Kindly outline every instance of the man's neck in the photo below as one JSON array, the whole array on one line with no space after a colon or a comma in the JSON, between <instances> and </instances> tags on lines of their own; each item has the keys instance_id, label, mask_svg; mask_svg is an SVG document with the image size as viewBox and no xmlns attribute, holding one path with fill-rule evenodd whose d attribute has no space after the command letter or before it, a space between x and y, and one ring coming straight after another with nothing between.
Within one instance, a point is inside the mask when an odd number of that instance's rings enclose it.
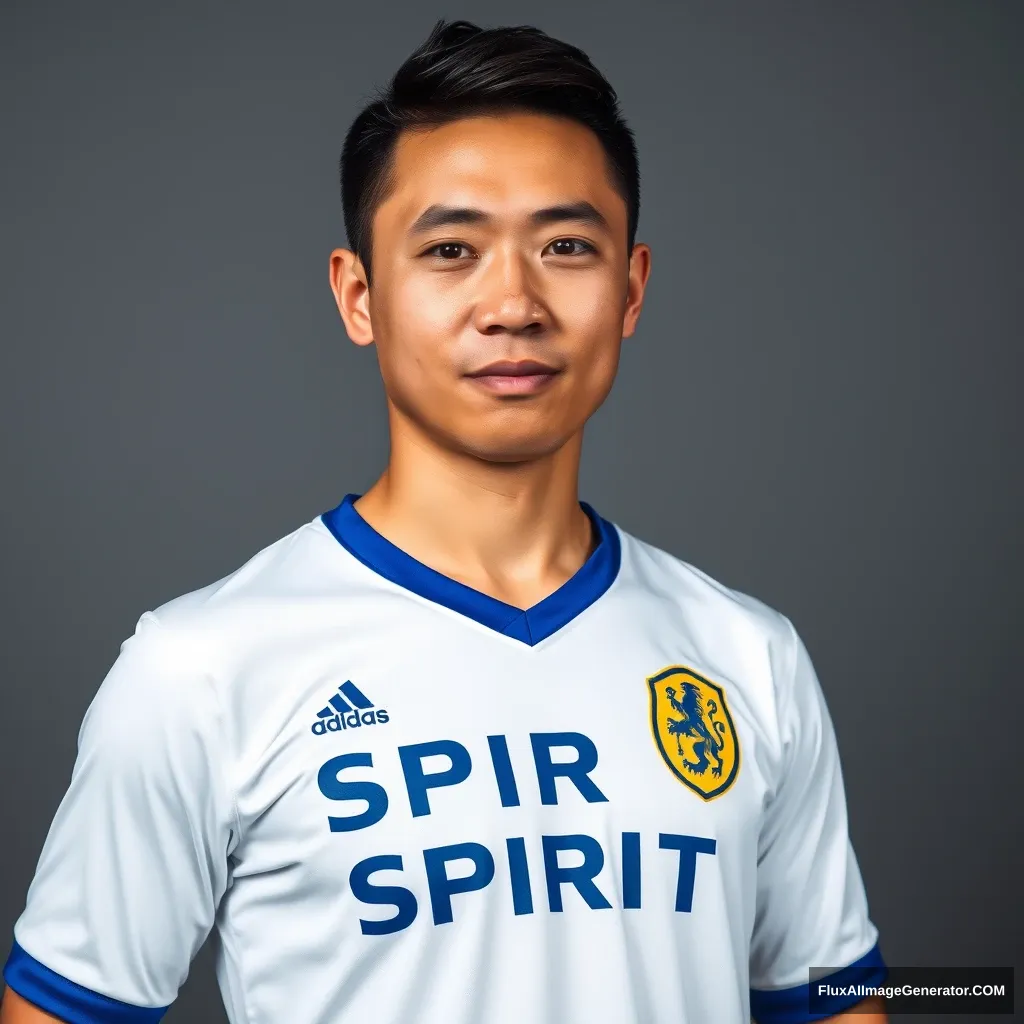
<instances>
[{"instance_id":1,"label":"man's neck","mask_svg":"<svg viewBox=\"0 0 1024 1024\"><path fill-rule=\"evenodd\" d=\"M576 436L554 453L532 461L515 463L491 463L450 452L430 441L393 432L391 455L386 471L356 503L356 510L376 531L418 561L478 591L520 608L529 608L558 589L580 569L597 541L588 518L579 505L577 488L581 438Z\"/></svg>"}]
</instances>

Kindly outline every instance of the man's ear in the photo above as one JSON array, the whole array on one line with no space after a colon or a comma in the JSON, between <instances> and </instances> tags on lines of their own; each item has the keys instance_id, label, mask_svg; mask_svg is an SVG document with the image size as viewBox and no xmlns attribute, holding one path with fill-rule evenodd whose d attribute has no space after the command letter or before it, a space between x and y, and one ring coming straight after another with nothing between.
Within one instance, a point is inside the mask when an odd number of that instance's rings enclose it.
<instances>
[{"instance_id":1,"label":"man's ear","mask_svg":"<svg viewBox=\"0 0 1024 1024\"><path fill-rule=\"evenodd\" d=\"M627 301L623 319L622 338L628 338L633 334L641 311L646 285L649 277L651 265L651 249L645 242L635 244L630 257L627 285Z\"/></svg>"},{"instance_id":2,"label":"man's ear","mask_svg":"<svg viewBox=\"0 0 1024 1024\"><path fill-rule=\"evenodd\" d=\"M361 346L371 345L374 340L369 305L369 289L363 264L355 253L346 249L334 249L330 257L330 284L347 333L352 342Z\"/></svg>"}]
</instances>

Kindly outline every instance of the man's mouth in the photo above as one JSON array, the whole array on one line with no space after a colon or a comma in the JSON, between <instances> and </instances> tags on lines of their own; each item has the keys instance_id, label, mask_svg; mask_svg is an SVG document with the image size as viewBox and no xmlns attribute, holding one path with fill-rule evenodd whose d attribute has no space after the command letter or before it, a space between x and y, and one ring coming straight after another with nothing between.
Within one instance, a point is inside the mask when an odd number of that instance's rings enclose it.
<instances>
[{"instance_id":1,"label":"man's mouth","mask_svg":"<svg viewBox=\"0 0 1024 1024\"><path fill-rule=\"evenodd\" d=\"M480 369L467 374L466 376L489 391L498 394L525 395L537 393L547 387L562 370L535 360L502 360L491 363Z\"/></svg>"}]
</instances>

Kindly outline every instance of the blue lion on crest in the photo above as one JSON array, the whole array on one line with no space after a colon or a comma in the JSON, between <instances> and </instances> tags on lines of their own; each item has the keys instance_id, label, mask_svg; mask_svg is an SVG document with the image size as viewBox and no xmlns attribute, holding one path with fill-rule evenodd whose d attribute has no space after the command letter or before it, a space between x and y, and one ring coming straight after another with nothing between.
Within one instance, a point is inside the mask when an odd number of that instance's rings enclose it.
<instances>
[{"instance_id":1,"label":"blue lion on crest","mask_svg":"<svg viewBox=\"0 0 1024 1024\"><path fill-rule=\"evenodd\" d=\"M685 767L695 774L702 776L710 765L712 776L721 776L723 765L722 750L725 744L722 738L727 732L727 725L714 717L719 710L717 702L712 698L707 699L706 711L699 686L691 682L682 682L682 699L677 699L677 690L670 686L664 690L671 706L681 717L667 719L667 732L676 737L678 753ZM685 758L681 741L681 737L694 738L693 750L694 760Z\"/></svg>"}]
</instances>

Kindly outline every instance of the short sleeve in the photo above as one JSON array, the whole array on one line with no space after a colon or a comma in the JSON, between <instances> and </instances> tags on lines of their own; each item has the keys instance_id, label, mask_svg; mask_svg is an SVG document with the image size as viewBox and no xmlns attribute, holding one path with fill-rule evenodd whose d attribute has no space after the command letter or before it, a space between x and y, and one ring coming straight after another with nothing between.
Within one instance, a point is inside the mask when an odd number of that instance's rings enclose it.
<instances>
[{"instance_id":1,"label":"short sleeve","mask_svg":"<svg viewBox=\"0 0 1024 1024\"><path fill-rule=\"evenodd\" d=\"M864 885L849 836L846 801L836 737L822 691L806 647L787 618L788 654L777 694L781 744L780 777L765 812L759 841L757 875L757 902L750 954L751 1011L758 1024L788 1024L819 1019L842 1011L860 1000L857 996L842 998L822 1013L809 1013L809 972L815 970L816 981L834 977L837 982L852 977L871 985L884 980L886 969L878 947L878 930L869 918Z\"/></svg>"},{"instance_id":2,"label":"short sleeve","mask_svg":"<svg viewBox=\"0 0 1024 1024\"><path fill-rule=\"evenodd\" d=\"M218 905L228 883L228 855L237 839L237 818L225 778L224 725L215 681L182 642L147 613L107 674L85 716L70 785L55 815L29 889L26 908L14 926L14 946L3 972L7 984L30 1002L72 1024L152 1022L160 1019L186 977L191 962L212 927Z\"/></svg>"}]
</instances>

